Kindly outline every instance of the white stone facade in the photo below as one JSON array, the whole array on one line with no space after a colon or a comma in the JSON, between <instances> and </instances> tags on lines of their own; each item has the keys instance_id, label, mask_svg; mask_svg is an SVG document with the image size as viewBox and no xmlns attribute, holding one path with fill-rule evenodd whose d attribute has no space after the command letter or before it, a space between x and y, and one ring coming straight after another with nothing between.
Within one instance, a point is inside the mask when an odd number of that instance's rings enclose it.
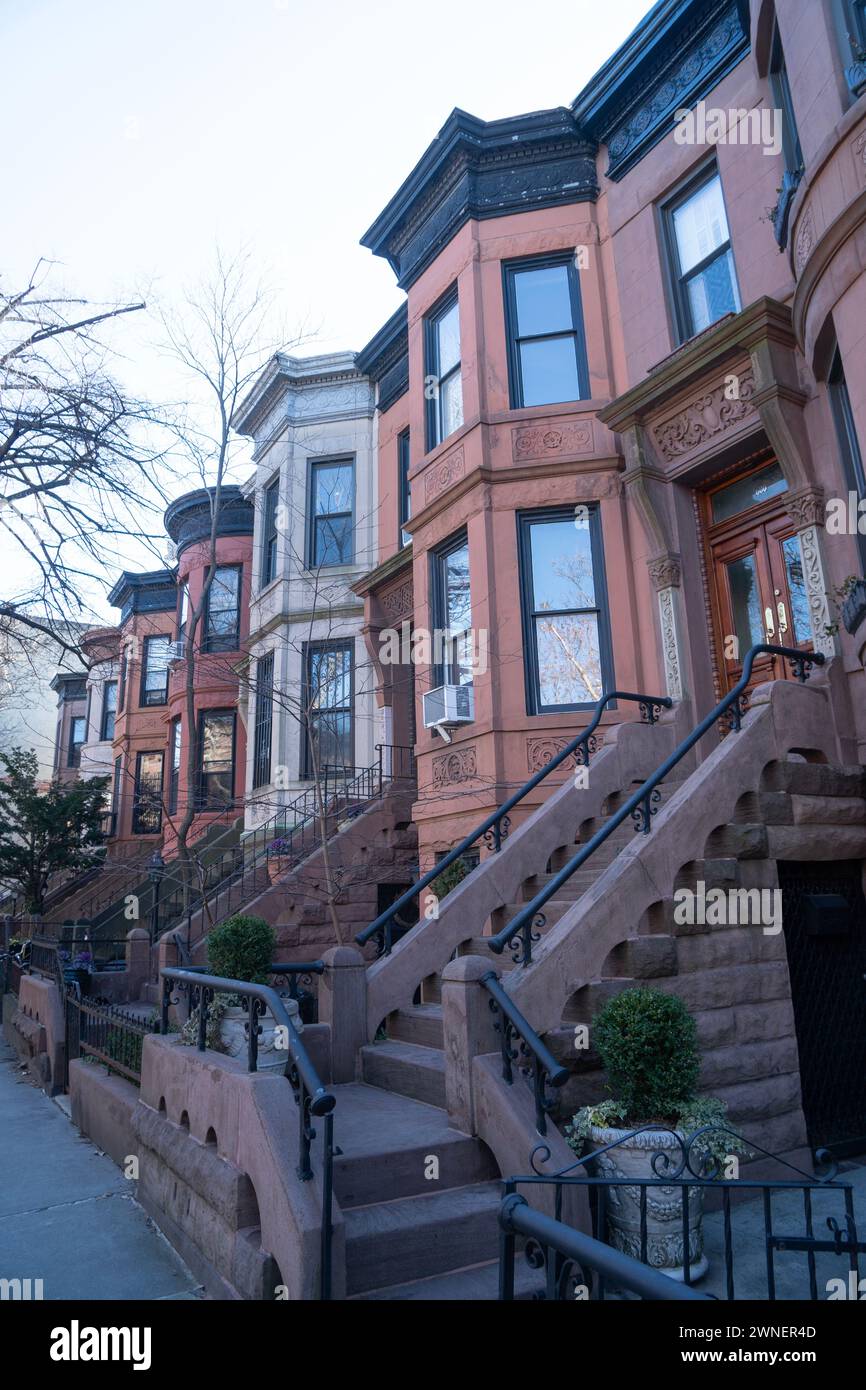
<instances>
[{"instance_id":1,"label":"white stone facade","mask_svg":"<svg viewBox=\"0 0 866 1390\"><path fill-rule=\"evenodd\" d=\"M304 768L304 672L311 644L351 643L353 663L353 765L359 769L375 764L382 729L373 694L374 678L362 634L364 604L350 586L376 563L377 511L373 385L355 367L353 353L343 352L302 359L279 354L272 360L235 417L235 428L254 439L255 473L243 490L256 505L247 706L242 712L247 724L246 825L251 829L270 819L312 785ZM352 463L352 513L350 554L346 563L318 563L312 553L311 480L315 465L330 462ZM254 787L257 672L259 659L274 653L270 780ZM268 489L278 479L275 574L269 580L264 576Z\"/></svg>"}]
</instances>

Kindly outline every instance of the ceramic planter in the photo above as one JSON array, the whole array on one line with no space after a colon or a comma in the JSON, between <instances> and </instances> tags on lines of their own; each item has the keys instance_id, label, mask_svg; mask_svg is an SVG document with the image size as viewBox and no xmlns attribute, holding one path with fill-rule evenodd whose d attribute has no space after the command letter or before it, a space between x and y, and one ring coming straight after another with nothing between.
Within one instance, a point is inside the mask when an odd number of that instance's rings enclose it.
<instances>
[{"instance_id":1,"label":"ceramic planter","mask_svg":"<svg viewBox=\"0 0 866 1390\"><path fill-rule=\"evenodd\" d=\"M592 1176L641 1179L664 1176L663 1163L658 1163L659 1173L653 1171L652 1158L659 1152L667 1154L674 1172L679 1168L682 1158L682 1136L665 1130L646 1131L634 1134L628 1129L591 1127L592 1148L597 1149L614 1143L618 1146L587 1165ZM672 1279L683 1281L683 1188L675 1184L647 1188L647 1263ZM636 1259L641 1260L640 1187L626 1184L609 1186L605 1191L609 1244ZM688 1188L689 1211L688 1230L690 1270L690 1284L701 1277L709 1266L703 1251L702 1223L703 1193L699 1187Z\"/></svg>"},{"instance_id":2,"label":"ceramic planter","mask_svg":"<svg viewBox=\"0 0 866 1390\"><path fill-rule=\"evenodd\" d=\"M245 1062L248 1055L248 1043L246 1034L247 1012L239 1005L228 1008L222 1018L220 1028L220 1039L227 1055ZM258 1040L257 1069L261 1072L272 1070L284 1070L288 1056L286 1048L276 1048L276 1023L269 1009L259 1019L261 1030ZM301 1034L304 1026L300 1019L297 1001L287 998L282 1001L297 1032Z\"/></svg>"}]
</instances>

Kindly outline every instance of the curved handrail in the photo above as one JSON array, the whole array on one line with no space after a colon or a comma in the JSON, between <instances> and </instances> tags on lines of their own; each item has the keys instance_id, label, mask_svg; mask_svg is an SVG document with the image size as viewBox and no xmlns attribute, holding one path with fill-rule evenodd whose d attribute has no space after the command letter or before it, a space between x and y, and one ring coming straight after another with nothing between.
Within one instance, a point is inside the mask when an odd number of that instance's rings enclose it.
<instances>
[{"instance_id":1,"label":"curved handrail","mask_svg":"<svg viewBox=\"0 0 866 1390\"><path fill-rule=\"evenodd\" d=\"M510 827L509 813L519 802L566 759L582 750L582 757L575 757L578 764L588 766L590 754L594 749L592 738L607 705L614 700L627 700L640 704L643 719L650 724L655 722L657 709L670 709L673 703L671 698L615 690L603 694L596 703L593 716L587 728L572 740L541 769L530 778L498 808L381 914L353 939L362 946L379 932L383 935L381 955L389 955L393 945L392 928L394 919L401 909L408 905L447 868L483 837L489 851L498 853Z\"/></svg>"},{"instance_id":2,"label":"curved handrail","mask_svg":"<svg viewBox=\"0 0 866 1390\"><path fill-rule=\"evenodd\" d=\"M824 655L771 644L757 644L750 649L744 660L741 678L733 688L678 746L595 835L555 874L551 880L500 932L490 937L487 944L494 953L500 954L520 935L521 941L513 950L515 963L527 967L532 961L532 943L540 939L540 932L534 932L533 927L542 928L546 920L540 910L630 814L634 820L636 830L649 833L660 795L658 785L691 749L726 712L730 710L732 731L739 731L745 710L741 702L750 679L754 658L763 653L778 655L790 660L798 681L805 682L811 665L824 665Z\"/></svg>"}]
</instances>

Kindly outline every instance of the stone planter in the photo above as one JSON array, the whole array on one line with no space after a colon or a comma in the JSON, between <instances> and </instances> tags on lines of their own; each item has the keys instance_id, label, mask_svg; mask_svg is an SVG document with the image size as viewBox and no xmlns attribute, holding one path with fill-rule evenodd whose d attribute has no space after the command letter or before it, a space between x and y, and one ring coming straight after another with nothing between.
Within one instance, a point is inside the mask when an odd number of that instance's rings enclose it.
<instances>
[{"instance_id":1,"label":"stone planter","mask_svg":"<svg viewBox=\"0 0 866 1390\"><path fill-rule=\"evenodd\" d=\"M682 1160L682 1136L663 1129L632 1134L630 1130L591 1127L592 1149L614 1144L618 1146L587 1165L591 1176L643 1179L664 1176L663 1162L658 1163L659 1173L653 1172L652 1159L659 1152L668 1155L673 1172L678 1169ZM647 1187L647 1263L672 1279L683 1282L683 1194L680 1185ZM609 1244L637 1260L641 1260L640 1187L623 1184L608 1187L605 1193ZM689 1189L689 1238L690 1284L701 1277L709 1267L703 1251L702 1225L703 1193L699 1187Z\"/></svg>"},{"instance_id":2,"label":"stone planter","mask_svg":"<svg viewBox=\"0 0 866 1390\"><path fill-rule=\"evenodd\" d=\"M272 885L276 883L286 876L290 870L292 866L291 860L287 857L283 856L275 856L267 858L267 868L270 882Z\"/></svg>"},{"instance_id":3,"label":"stone planter","mask_svg":"<svg viewBox=\"0 0 866 1390\"><path fill-rule=\"evenodd\" d=\"M220 1030L221 1041L227 1055L245 1062L248 1055L248 1042L245 1028L249 1014L238 1004L227 1009L221 1021ZM287 1049L275 1047L277 1025L269 1009L258 1019L262 1031L258 1037L257 1071L284 1070L288 1055ZM297 1001L287 998L282 1001L297 1032L301 1034L304 1026L300 1019Z\"/></svg>"}]
</instances>

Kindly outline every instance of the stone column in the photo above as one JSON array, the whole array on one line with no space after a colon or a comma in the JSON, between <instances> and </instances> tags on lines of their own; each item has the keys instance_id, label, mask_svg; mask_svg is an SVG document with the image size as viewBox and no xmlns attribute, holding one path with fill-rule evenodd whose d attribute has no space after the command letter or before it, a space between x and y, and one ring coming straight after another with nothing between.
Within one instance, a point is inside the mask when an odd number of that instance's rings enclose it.
<instances>
[{"instance_id":1,"label":"stone column","mask_svg":"<svg viewBox=\"0 0 866 1390\"><path fill-rule=\"evenodd\" d=\"M149 933L142 928L134 928L127 934L125 950L128 1000L135 1001L141 997L141 989L150 980L151 952Z\"/></svg>"},{"instance_id":2,"label":"stone column","mask_svg":"<svg viewBox=\"0 0 866 1390\"><path fill-rule=\"evenodd\" d=\"M825 514L823 494L819 488L808 488L797 492L789 493L785 499L788 510L796 526L803 560L803 569L808 601L814 648L829 658L837 653L837 638L825 629L835 623L835 616L830 607L827 585L827 573L824 551L824 524ZM781 639L782 645L793 644L793 634L789 614L789 632Z\"/></svg>"},{"instance_id":3,"label":"stone column","mask_svg":"<svg viewBox=\"0 0 866 1390\"><path fill-rule=\"evenodd\" d=\"M669 552L654 558L648 562L649 573L657 592L663 665L667 695L676 701L682 700L684 692L684 677L682 653L682 628L680 606L681 562L679 556Z\"/></svg>"},{"instance_id":4,"label":"stone column","mask_svg":"<svg viewBox=\"0 0 866 1390\"><path fill-rule=\"evenodd\" d=\"M353 1082L356 1078L357 1053L367 1042L366 1006L366 964L362 954L356 947L343 946L332 948L323 955L326 968L319 985L319 1022L331 1026L331 1079L332 1083Z\"/></svg>"},{"instance_id":5,"label":"stone column","mask_svg":"<svg viewBox=\"0 0 866 1390\"><path fill-rule=\"evenodd\" d=\"M491 972L491 961L472 955L459 957L448 964L442 972L442 999L446 1090L446 1103L450 1125L468 1134L476 1134L475 1100L472 1065L475 1057L499 1050L499 1037L494 1028L494 1017L489 1005L490 996L480 982L483 976Z\"/></svg>"}]
</instances>

